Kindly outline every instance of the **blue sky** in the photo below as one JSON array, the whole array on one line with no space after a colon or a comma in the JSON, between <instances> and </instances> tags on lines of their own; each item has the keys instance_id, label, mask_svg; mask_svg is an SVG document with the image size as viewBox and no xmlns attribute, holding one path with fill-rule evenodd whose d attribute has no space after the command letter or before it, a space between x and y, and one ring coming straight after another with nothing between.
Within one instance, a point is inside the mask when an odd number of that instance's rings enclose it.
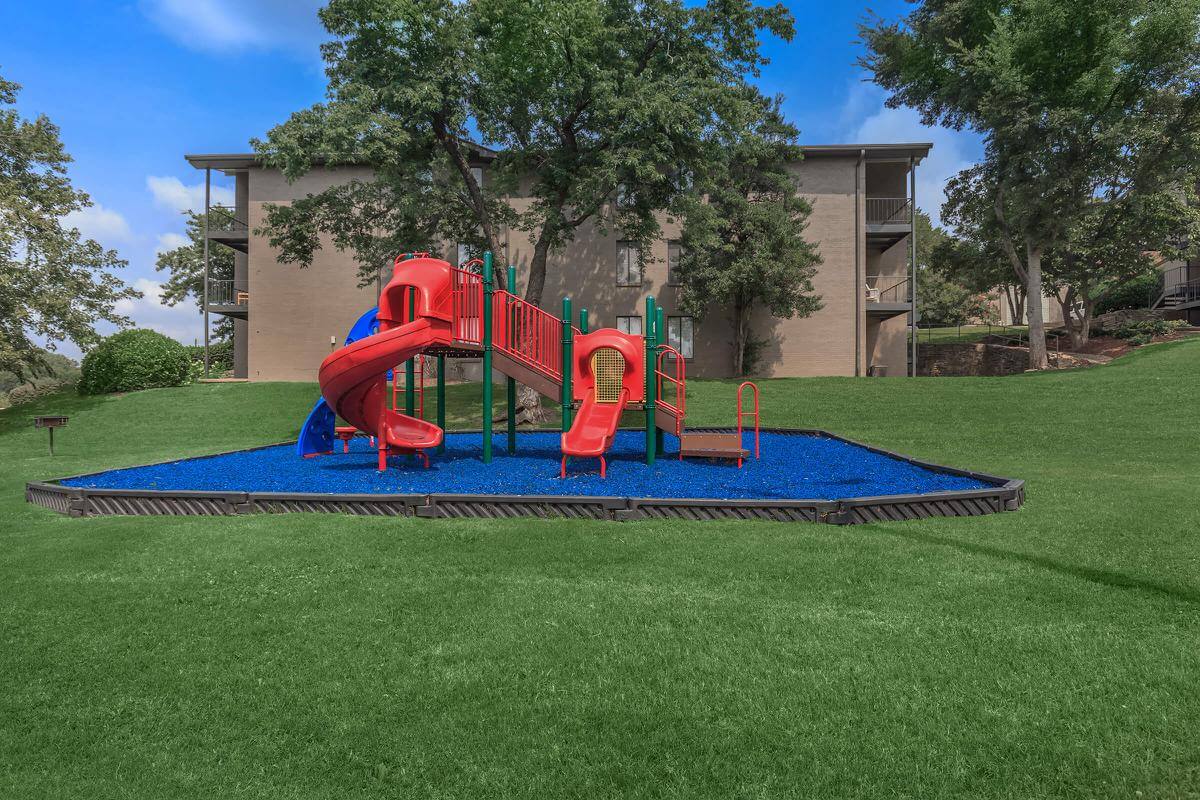
<instances>
[{"instance_id":1,"label":"blue sky","mask_svg":"<svg viewBox=\"0 0 1200 800\"><path fill-rule=\"evenodd\" d=\"M202 175L182 159L186 152L239 152L292 112L322 99L325 85L317 46L325 37L314 12L323 3L313 0L58 0L51 3L20 2L9 5L0 34L0 74L24 86L17 106L24 115L47 114L61 129L62 139L75 161L70 172L75 185L89 193L97 205L72 220L82 231L121 253L130 263L123 277L145 291L146 297L123 308L138 322L189 343L203 335L195 306L166 309L157 302L156 250L179 243L183 229L181 210L203 203ZM865 81L855 63L862 50L856 42L856 25L867 12L866 4L827 2L790 2L799 32L793 44L770 40L767 49L772 61L759 80L764 91L785 95L785 112L800 127L804 143L933 141L934 153L919 172L919 204L936 215L944 180L979 156L979 144L972 135L924 128L912 111L885 109L883 94ZM869 8L884 18L895 18L909 5L901 0L876 0ZM61 351L77 355L69 343Z\"/></svg>"}]
</instances>

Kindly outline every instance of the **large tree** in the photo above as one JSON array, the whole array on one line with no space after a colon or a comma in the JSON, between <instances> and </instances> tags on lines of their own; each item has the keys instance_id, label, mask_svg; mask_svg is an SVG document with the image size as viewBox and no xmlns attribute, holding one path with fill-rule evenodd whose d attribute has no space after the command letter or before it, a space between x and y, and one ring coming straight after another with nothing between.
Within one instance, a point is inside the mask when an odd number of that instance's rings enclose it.
<instances>
[{"instance_id":1,"label":"large tree","mask_svg":"<svg viewBox=\"0 0 1200 800\"><path fill-rule=\"evenodd\" d=\"M1114 202L1096 201L1070 231L1062 244L1048 254L1046 266L1047 282L1062 310L1063 318L1074 347L1079 348L1088 341L1095 308L1101 301L1128 284L1156 274L1163 260L1176 260L1191 254L1200 238L1200 209L1196 208L1194 191L1165 191L1151 194L1134 193Z\"/></svg>"},{"instance_id":2,"label":"large tree","mask_svg":"<svg viewBox=\"0 0 1200 800\"><path fill-rule=\"evenodd\" d=\"M45 369L38 338L52 349L56 342L71 341L86 349L101 339L94 326L100 320L126 325L130 320L114 311L117 300L140 297L110 272L127 264L113 250L107 250L64 222L64 216L92 205L88 195L73 188L66 172L71 159L59 139L58 128L44 115L32 120L23 119L13 107L20 87L0 77L0 369L22 377Z\"/></svg>"},{"instance_id":3,"label":"large tree","mask_svg":"<svg viewBox=\"0 0 1200 800\"><path fill-rule=\"evenodd\" d=\"M759 345L753 334L756 311L778 317L808 316L821 308L820 298L814 294L812 279L821 260L815 246L804 239L803 232L812 207L799 192L797 167L801 159L796 130L781 117L778 101L762 102L762 110L751 119L738 120L721 135L710 159L695 172L692 188L678 205L684 217L678 278L682 286L681 305L697 319L716 309L731 316L733 340L732 373L741 376L751 369Z\"/></svg>"},{"instance_id":4,"label":"large tree","mask_svg":"<svg viewBox=\"0 0 1200 800\"><path fill-rule=\"evenodd\" d=\"M1180 182L1200 149L1200 0L926 0L899 23L876 22L862 27L869 54L863 59L878 84L891 91L889 105L918 108L926 123L973 128L985 136L985 161L975 177L990 199L1002 250L1032 299L1043 296L1043 258L1063 242L1097 197L1116 203L1133 193L1155 193ZM1040 303L1030 303L1030 367L1043 369L1049 364Z\"/></svg>"},{"instance_id":5,"label":"large tree","mask_svg":"<svg viewBox=\"0 0 1200 800\"><path fill-rule=\"evenodd\" d=\"M285 260L309 262L322 234L331 235L336 246L355 251L364 281L373 279L387 255L420 246L436 250L439 241L464 242L502 254L500 231L506 223L529 233L534 242L525 297L540 304L549 254L564 246L589 220L619 229L627 238L648 241L658 230L654 212L667 207L676 192L679 167L702 158L707 134L720 116L745 112L745 81L765 62L758 47L761 29L789 38L793 22L783 7L759 8L746 0L715 0L691 9L678 0L524 0L332 0L320 16L335 41L325 45L330 101L298 113L256 145L267 161L295 179L317 164L370 166L371 174L269 211L268 227ZM472 132L499 152L482 154L490 163L482 187L472 173ZM503 200L517 192L533 200L517 215Z\"/></svg>"},{"instance_id":6,"label":"large tree","mask_svg":"<svg viewBox=\"0 0 1200 800\"><path fill-rule=\"evenodd\" d=\"M161 300L164 305L173 307L183 302L192 301L203 314L204 288L204 213L185 211L187 243L175 248L159 253L156 260L156 270L167 274L167 280L162 284ZM232 280L234 276L234 249L215 243L209 243L209 278L216 280ZM233 336L233 320L222 316L212 331L216 341L227 341Z\"/></svg>"}]
</instances>

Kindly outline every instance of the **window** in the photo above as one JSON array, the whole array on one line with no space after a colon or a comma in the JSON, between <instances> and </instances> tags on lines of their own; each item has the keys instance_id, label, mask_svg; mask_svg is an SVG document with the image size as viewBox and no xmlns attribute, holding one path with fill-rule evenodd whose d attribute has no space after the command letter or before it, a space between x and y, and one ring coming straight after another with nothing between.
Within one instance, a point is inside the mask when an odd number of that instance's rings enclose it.
<instances>
[{"instance_id":1,"label":"window","mask_svg":"<svg viewBox=\"0 0 1200 800\"><path fill-rule=\"evenodd\" d=\"M617 184L616 195L616 204L618 208L627 208L631 206L636 202L633 194L624 182Z\"/></svg>"},{"instance_id":2,"label":"window","mask_svg":"<svg viewBox=\"0 0 1200 800\"><path fill-rule=\"evenodd\" d=\"M668 335L668 344L679 352L686 359L693 358L693 333L694 329L693 318L689 316L680 317L669 317L667 321Z\"/></svg>"},{"instance_id":3,"label":"window","mask_svg":"<svg viewBox=\"0 0 1200 800\"><path fill-rule=\"evenodd\" d=\"M474 167L470 170L473 178L478 186L483 187L483 172L482 168L478 167Z\"/></svg>"},{"instance_id":4,"label":"window","mask_svg":"<svg viewBox=\"0 0 1200 800\"><path fill-rule=\"evenodd\" d=\"M680 285L681 281L678 271L679 267L679 261L682 254L682 248L679 240L669 240L667 243L667 251L668 285Z\"/></svg>"},{"instance_id":5,"label":"window","mask_svg":"<svg viewBox=\"0 0 1200 800\"><path fill-rule=\"evenodd\" d=\"M643 334L642 323L642 316L617 316L616 321L616 328L621 332L626 334L639 336Z\"/></svg>"},{"instance_id":6,"label":"window","mask_svg":"<svg viewBox=\"0 0 1200 800\"><path fill-rule=\"evenodd\" d=\"M634 287L641 287L643 282L642 275L642 267L640 261L640 249L637 243L632 241L618 241L616 251L616 282L617 286Z\"/></svg>"}]
</instances>

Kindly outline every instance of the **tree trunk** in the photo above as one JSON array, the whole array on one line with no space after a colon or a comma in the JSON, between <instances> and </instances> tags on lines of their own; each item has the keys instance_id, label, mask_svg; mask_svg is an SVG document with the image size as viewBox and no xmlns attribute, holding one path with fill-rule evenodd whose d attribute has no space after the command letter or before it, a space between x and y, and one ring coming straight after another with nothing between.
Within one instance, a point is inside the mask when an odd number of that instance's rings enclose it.
<instances>
[{"instance_id":1,"label":"tree trunk","mask_svg":"<svg viewBox=\"0 0 1200 800\"><path fill-rule=\"evenodd\" d=\"M1043 286L1041 262L1043 253L1039 247L1026 246L1026 296L1028 304L1029 338L1029 368L1033 370L1044 370L1049 368L1049 363L1045 327L1042 308Z\"/></svg>"},{"instance_id":2,"label":"tree trunk","mask_svg":"<svg viewBox=\"0 0 1200 800\"><path fill-rule=\"evenodd\" d=\"M544 226L536 242L529 266L529 273L525 296L525 300L535 305L540 306L545 285L547 270L547 264L550 245L550 233Z\"/></svg>"},{"instance_id":3,"label":"tree trunk","mask_svg":"<svg viewBox=\"0 0 1200 800\"><path fill-rule=\"evenodd\" d=\"M734 304L734 312L733 326L734 330L733 375L742 378L745 374L745 351L749 336L749 330L750 314L743 303L739 301Z\"/></svg>"}]
</instances>

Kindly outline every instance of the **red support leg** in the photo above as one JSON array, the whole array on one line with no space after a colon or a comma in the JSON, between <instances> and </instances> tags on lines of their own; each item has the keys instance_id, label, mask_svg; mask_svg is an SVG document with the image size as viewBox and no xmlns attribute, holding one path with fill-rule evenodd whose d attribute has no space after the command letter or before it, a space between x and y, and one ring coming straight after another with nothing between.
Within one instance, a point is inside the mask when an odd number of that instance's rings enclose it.
<instances>
[{"instance_id":1,"label":"red support leg","mask_svg":"<svg viewBox=\"0 0 1200 800\"><path fill-rule=\"evenodd\" d=\"M378 471L385 472L387 468L387 446L381 442L381 445L378 449Z\"/></svg>"},{"instance_id":2,"label":"red support leg","mask_svg":"<svg viewBox=\"0 0 1200 800\"><path fill-rule=\"evenodd\" d=\"M601 470L600 469L602 479L606 478L606 460L604 456L600 456Z\"/></svg>"},{"instance_id":3,"label":"red support leg","mask_svg":"<svg viewBox=\"0 0 1200 800\"><path fill-rule=\"evenodd\" d=\"M561 460L560 473L560 478L565 478L566 472L567 457L568 456L564 455Z\"/></svg>"}]
</instances>

